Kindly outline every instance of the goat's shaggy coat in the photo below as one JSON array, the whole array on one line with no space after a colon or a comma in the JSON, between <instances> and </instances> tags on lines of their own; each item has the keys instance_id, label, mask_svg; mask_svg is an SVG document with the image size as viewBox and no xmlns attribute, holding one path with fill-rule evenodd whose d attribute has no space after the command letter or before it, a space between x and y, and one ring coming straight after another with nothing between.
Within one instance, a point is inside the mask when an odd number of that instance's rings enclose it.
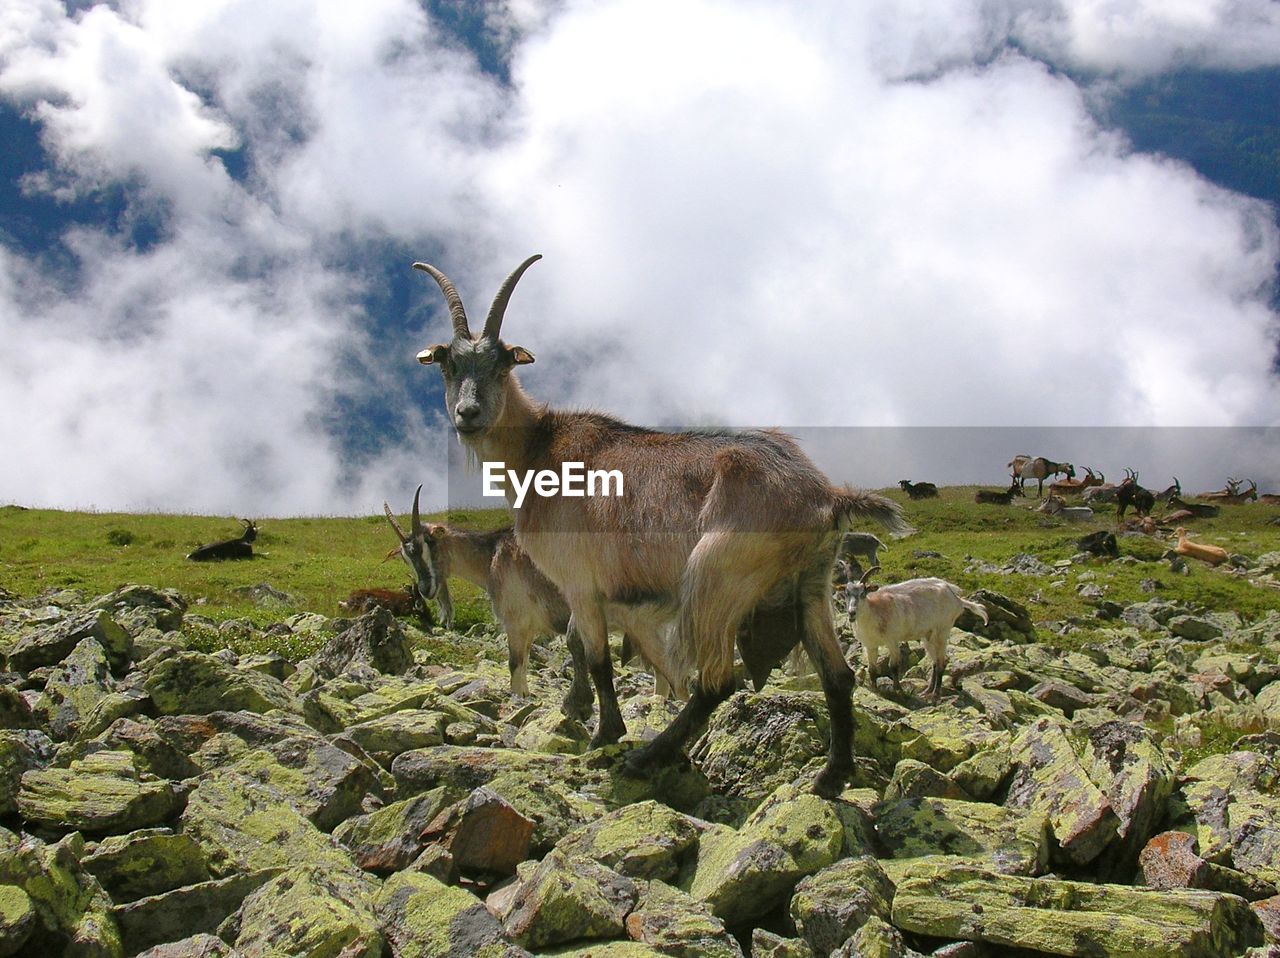
<instances>
[{"instance_id":1,"label":"goat's shaggy coat","mask_svg":"<svg viewBox=\"0 0 1280 958\"><path fill-rule=\"evenodd\" d=\"M537 566L563 593L583 641L601 709L593 745L615 742L626 731L616 701L607 638L610 627L628 631L647 658L677 681L697 671L688 705L661 735L628 757L631 769L674 759L685 741L732 690L735 641L753 673L779 661L799 640L817 666L831 714L831 746L816 788L824 795L838 794L852 769L851 671L836 640L830 597L831 572L840 533L856 520L873 520L899 532L907 530L898 505L875 494L833 487L790 437L778 432L661 432L632 426L596 413L555 410L529 400L510 371L534 359L527 349L502 343L498 336L509 296L533 256L500 287L480 337L471 335L462 303L450 281L431 265L414 264L436 279L449 305L454 328L453 342L424 349L418 360L439 366L444 378L447 409L460 438L481 461L501 461L518 472L559 468L563 462L582 462L587 469L618 470L625 476L626 495L612 498L529 497L515 515L515 537ZM662 638L674 622L669 647Z\"/></svg>"}]
</instances>

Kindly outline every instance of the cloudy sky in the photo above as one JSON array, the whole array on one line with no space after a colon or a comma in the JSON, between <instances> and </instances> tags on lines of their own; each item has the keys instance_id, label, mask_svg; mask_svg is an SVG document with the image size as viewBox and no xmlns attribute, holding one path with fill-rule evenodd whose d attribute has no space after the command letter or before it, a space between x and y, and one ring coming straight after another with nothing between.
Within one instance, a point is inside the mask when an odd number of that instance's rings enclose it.
<instances>
[{"instance_id":1,"label":"cloudy sky","mask_svg":"<svg viewBox=\"0 0 1280 958\"><path fill-rule=\"evenodd\" d=\"M106 3L6 0L0 7L0 129L9 148L0 171L0 504L261 515L373 513L422 482L440 503L449 448L436 373L413 362L417 349L447 337L440 292L409 264L423 258L445 270L480 317L501 278L532 251L546 257L524 276L503 333L539 356L522 378L537 397L603 409L640 423L780 426L835 436L834 427L1280 426L1275 288L1280 238L1275 207L1213 183L1182 162L1140 150L1095 119L1098 99L1175 70L1250 71L1280 67L1280 3L1264 0L867 0L856 4L759 0L436 1L134 0ZM826 451L823 463L850 482L892 483L883 463L847 461ZM917 477L973 481L975 470L915 453Z\"/></svg>"}]
</instances>

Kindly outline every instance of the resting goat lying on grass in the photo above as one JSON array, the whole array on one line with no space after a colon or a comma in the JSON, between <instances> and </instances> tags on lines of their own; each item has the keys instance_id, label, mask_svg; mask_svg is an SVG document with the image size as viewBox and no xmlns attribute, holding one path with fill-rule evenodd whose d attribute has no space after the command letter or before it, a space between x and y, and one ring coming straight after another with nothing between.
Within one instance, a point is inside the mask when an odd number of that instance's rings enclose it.
<instances>
[{"instance_id":1,"label":"resting goat lying on grass","mask_svg":"<svg viewBox=\"0 0 1280 958\"><path fill-rule=\"evenodd\" d=\"M935 699L940 693L947 660L947 643L950 631L959 615L967 609L979 616L985 624L989 621L986 609L980 604L963 598L958 587L939 578L918 578L887 586L867 585L867 579L877 570L873 568L858 582L847 585L848 611L858 639L862 645L870 679L874 681L881 649L887 647L895 686L900 685L901 645L910 640L923 637L925 650L933 668L926 692Z\"/></svg>"},{"instance_id":2,"label":"resting goat lying on grass","mask_svg":"<svg viewBox=\"0 0 1280 958\"><path fill-rule=\"evenodd\" d=\"M1227 562L1229 556L1226 550L1220 547L1194 542L1187 539L1187 533L1184 527L1176 527L1175 532L1178 541L1174 551L1180 555L1198 559L1214 566Z\"/></svg>"}]
</instances>

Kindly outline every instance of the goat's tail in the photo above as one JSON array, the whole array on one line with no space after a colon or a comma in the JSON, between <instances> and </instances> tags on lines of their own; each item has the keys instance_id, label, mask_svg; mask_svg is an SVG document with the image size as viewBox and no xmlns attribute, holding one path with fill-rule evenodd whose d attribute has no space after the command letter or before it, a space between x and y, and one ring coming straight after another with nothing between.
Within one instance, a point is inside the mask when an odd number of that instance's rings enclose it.
<instances>
[{"instance_id":1,"label":"goat's tail","mask_svg":"<svg viewBox=\"0 0 1280 958\"><path fill-rule=\"evenodd\" d=\"M952 587L962 607L970 611L979 616L984 624L988 624L990 620L987 610L983 605L965 598L958 593L954 586Z\"/></svg>"},{"instance_id":2,"label":"goat's tail","mask_svg":"<svg viewBox=\"0 0 1280 958\"><path fill-rule=\"evenodd\" d=\"M836 490L832 510L832 519L835 529L846 529L857 520L871 520L883 526L893 537L902 538L917 531L906 520L898 503L883 496L863 490L856 490L846 486Z\"/></svg>"}]
</instances>

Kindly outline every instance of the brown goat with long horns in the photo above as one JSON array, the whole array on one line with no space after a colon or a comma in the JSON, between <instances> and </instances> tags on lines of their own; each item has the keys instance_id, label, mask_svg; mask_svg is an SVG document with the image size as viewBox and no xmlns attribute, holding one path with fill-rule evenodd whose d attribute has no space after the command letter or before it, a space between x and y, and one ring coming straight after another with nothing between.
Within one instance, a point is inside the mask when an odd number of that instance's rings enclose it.
<instances>
[{"instance_id":1,"label":"brown goat with long horns","mask_svg":"<svg viewBox=\"0 0 1280 958\"><path fill-rule=\"evenodd\" d=\"M503 343L498 336L509 299L522 274L540 256L531 256L500 287L479 337L471 334L462 301L452 283L433 265L414 263L438 283L448 304L455 334L449 345L432 345L417 355L420 362L440 367L448 414L464 446L482 462L501 462L516 475L561 471L565 463L583 464L587 470L618 471L626 480L622 496L530 495L514 513L517 542L564 595L582 639L601 707L593 747L618 741L625 731L615 692L607 639L609 628L628 631L651 662L666 662L676 682L697 670L688 703L663 734L628 755L627 766L634 773L675 759L686 741L732 691L735 640L750 671L759 675L801 642L818 669L831 717L830 751L815 788L821 795L838 795L852 770L852 673L836 639L830 597L831 573L840 532L857 519L872 519L895 531L908 530L897 504L879 495L832 486L789 436L776 432L662 432L635 427L597 413L556 410L530 400L511 371L535 360L529 349ZM674 623L668 648L662 649L664 632ZM508 502L517 498L508 482Z\"/></svg>"}]
</instances>

